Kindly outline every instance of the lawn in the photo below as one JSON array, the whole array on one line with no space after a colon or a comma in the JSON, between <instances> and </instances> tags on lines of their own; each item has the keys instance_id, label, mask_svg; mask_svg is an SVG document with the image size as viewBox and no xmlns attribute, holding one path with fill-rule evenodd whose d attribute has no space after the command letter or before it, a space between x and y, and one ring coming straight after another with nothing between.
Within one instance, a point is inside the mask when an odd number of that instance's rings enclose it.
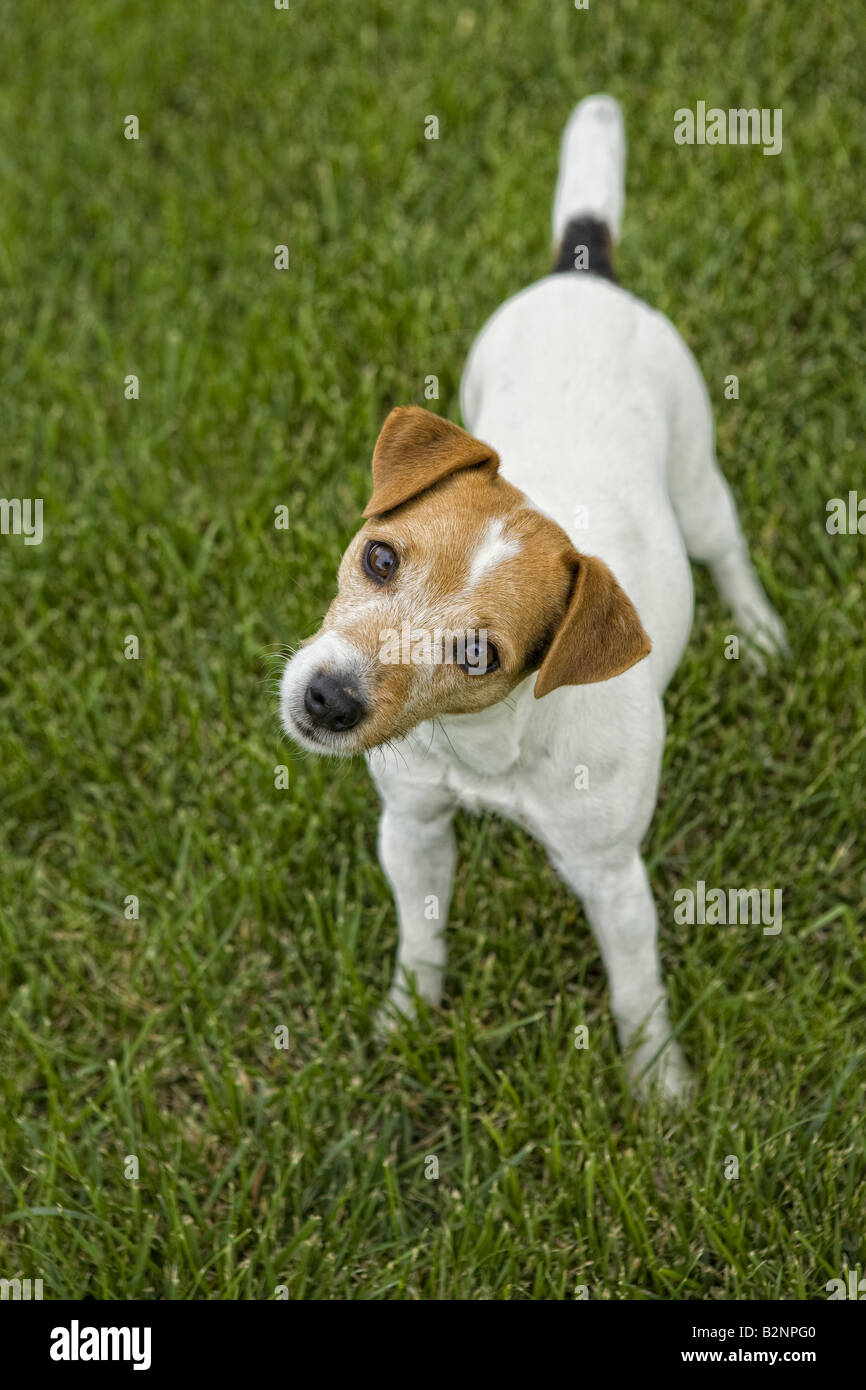
<instances>
[{"instance_id":1,"label":"lawn","mask_svg":"<svg viewBox=\"0 0 866 1390\"><path fill-rule=\"evenodd\" d=\"M43 1278L45 1298L272 1299L280 1286L293 1298L643 1299L825 1298L826 1282L866 1263L864 1112L865 536L827 534L826 501L866 487L862 68L866 18L857 6L600 3L373 3L111 3L2 5L6 76L0 91L0 494L45 499L42 544L0 534L0 950L0 1275ZM625 1088L601 962L580 910L526 835L489 817L461 818L446 1005L379 1048L371 1018L390 978L397 924L375 851L377 800L363 764L303 758L280 735L274 691L280 650L316 630L369 490L370 450L389 407L424 400L425 377L439 377L439 410L457 419L459 374L472 337L496 304L549 267L549 216L560 131L575 100L596 89L622 100L630 143L626 221L617 265L624 284L673 317L701 362L715 406L720 455L767 590L789 626L794 657L763 676L723 655L729 620L702 572L693 640L668 696L668 737L660 803L646 844L674 1018L700 1084L694 1107L679 1116L635 1108ZM699 102L784 109L784 151L674 144L674 110ZM672 894L697 882L782 888L784 928L677 926ZM439 140L424 139L427 115L439 116Z\"/></svg>"}]
</instances>

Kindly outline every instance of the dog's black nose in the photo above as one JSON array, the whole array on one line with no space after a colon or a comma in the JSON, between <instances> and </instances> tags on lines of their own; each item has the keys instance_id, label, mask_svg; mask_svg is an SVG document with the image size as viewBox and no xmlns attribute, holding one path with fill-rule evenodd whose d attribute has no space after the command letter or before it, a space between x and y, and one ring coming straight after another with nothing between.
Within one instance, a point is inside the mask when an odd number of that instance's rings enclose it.
<instances>
[{"instance_id":1,"label":"dog's black nose","mask_svg":"<svg viewBox=\"0 0 866 1390\"><path fill-rule=\"evenodd\" d=\"M311 720L316 727L336 732L348 731L358 724L366 712L365 707L359 696L328 674L319 673L311 679L304 696L304 706Z\"/></svg>"}]
</instances>

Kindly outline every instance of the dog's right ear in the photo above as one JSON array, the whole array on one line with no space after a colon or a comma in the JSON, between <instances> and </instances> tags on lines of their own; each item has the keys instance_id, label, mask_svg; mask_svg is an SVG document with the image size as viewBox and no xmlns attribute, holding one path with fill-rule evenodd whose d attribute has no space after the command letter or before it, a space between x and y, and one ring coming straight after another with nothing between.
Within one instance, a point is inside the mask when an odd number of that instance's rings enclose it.
<instances>
[{"instance_id":1,"label":"dog's right ear","mask_svg":"<svg viewBox=\"0 0 866 1390\"><path fill-rule=\"evenodd\" d=\"M486 468L492 477L499 468L499 457L493 450L450 421L416 406L394 408L387 417L376 444L372 461L373 493L362 515L367 518L390 511L453 473L469 467Z\"/></svg>"}]
</instances>

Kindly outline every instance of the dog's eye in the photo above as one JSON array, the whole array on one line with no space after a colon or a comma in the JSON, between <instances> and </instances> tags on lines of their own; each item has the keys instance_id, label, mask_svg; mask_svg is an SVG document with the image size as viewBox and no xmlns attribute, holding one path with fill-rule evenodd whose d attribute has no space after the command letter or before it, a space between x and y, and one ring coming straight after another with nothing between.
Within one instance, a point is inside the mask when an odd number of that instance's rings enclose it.
<instances>
[{"instance_id":1,"label":"dog's eye","mask_svg":"<svg viewBox=\"0 0 866 1390\"><path fill-rule=\"evenodd\" d=\"M363 556L363 567L366 574L376 582L380 584L384 583L392 576L398 565L398 556L391 546L384 542L372 541L366 546Z\"/></svg>"},{"instance_id":2,"label":"dog's eye","mask_svg":"<svg viewBox=\"0 0 866 1390\"><path fill-rule=\"evenodd\" d=\"M469 675L481 675L488 674L496 670L500 665L498 652L494 644L488 640L484 634L467 635L464 653L464 660L459 663L462 670Z\"/></svg>"}]
</instances>

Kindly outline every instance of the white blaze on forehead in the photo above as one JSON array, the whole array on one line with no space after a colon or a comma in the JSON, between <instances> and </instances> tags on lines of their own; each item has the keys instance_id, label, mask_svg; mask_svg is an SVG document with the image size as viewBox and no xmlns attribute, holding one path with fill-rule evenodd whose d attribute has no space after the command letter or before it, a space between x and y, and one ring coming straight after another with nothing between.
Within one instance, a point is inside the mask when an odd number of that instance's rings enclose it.
<instances>
[{"instance_id":1,"label":"white blaze on forehead","mask_svg":"<svg viewBox=\"0 0 866 1390\"><path fill-rule=\"evenodd\" d=\"M471 559L468 583L473 587L482 576L505 560L519 553L522 547L518 540L504 537L502 518L496 518L488 522L480 543Z\"/></svg>"}]
</instances>

